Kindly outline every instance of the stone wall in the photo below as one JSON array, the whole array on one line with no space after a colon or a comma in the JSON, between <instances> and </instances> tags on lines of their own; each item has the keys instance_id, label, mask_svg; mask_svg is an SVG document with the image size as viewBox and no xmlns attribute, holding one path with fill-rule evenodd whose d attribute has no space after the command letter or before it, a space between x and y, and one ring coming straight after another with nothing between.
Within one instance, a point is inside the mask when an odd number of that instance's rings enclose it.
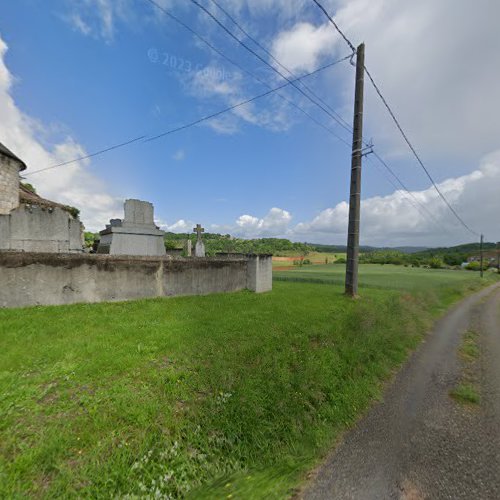
<instances>
[{"instance_id":1,"label":"stone wall","mask_svg":"<svg viewBox=\"0 0 500 500\"><path fill-rule=\"evenodd\" d=\"M252 291L259 293L270 291L272 288L272 255L256 255L254 256L249 256L247 276L248 281L247 284L247 288Z\"/></svg>"},{"instance_id":2,"label":"stone wall","mask_svg":"<svg viewBox=\"0 0 500 500\"><path fill-rule=\"evenodd\" d=\"M267 256L249 256L235 259L225 258L138 257L78 254L52 254L0 251L0 307L21 307L39 305L55 305L88 302L119 301L153 297L208 294L248 289L258 292L269 291L272 287L271 275L272 271L271 257Z\"/></svg>"},{"instance_id":3,"label":"stone wall","mask_svg":"<svg viewBox=\"0 0 500 500\"><path fill-rule=\"evenodd\" d=\"M80 221L72 218L70 214L61 208L47 208L42 206L21 204L17 209L12 211L9 215L0 215L0 250L11 250L31 252L81 252L83 244L82 237L82 225Z\"/></svg>"},{"instance_id":4,"label":"stone wall","mask_svg":"<svg viewBox=\"0 0 500 500\"><path fill-rule=\"evenodd\" d=\"M19 163L18 163L4 155L0 155L0 215L9 214L11 210L12 210L19 206Z\"/></svg>"}]
</instances>

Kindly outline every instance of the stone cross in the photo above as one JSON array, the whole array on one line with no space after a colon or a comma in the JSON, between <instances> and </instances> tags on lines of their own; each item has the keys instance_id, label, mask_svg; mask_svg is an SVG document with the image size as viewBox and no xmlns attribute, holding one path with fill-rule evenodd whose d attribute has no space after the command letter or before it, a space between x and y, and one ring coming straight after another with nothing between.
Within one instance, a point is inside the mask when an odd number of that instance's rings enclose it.
<instances>
[{"instance_id":1,"label":"stone cross","mask_svg":"<svg viewBox=\"0 0 500 500\"><path fill-rule=\"evenodd\" d=\"M205 230L200 224L196 224L198 225L194 228L193 227L193 232L196 232L197 234L197 241L200 241L201 239L201 235Z\"/></svg>"},{"instance_id":2,"label":"stone cross","mask_svg":"<svg viewBox=\"0 0 500 500\"><path fill-rule=\"evenodd\" d=\"M195 257L205 257L205 247L203 242L201 238L201 234L205 231L204 228L202 228L200 224L196 224L198 225L192 231L197 233L197 241L195 247Z\"/></svg>"}]
</instances>

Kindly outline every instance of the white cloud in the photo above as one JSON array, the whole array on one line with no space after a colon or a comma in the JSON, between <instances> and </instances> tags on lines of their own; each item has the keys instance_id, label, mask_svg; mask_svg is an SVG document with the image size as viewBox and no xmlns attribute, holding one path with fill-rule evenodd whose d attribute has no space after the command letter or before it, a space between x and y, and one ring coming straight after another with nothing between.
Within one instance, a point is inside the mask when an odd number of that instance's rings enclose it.
<instances>
[{"instance_id":1,"label":"white cloud","mask_svg":"<svg viewBox=\"0 0 500 500\"><path fill-rule=\"evenodd\" d=\"M376 79L410 137L426 160L433 162L433 171L437 172L436 164L440 159L475 162L486 153L499 146L497 130L497 118L500 113L500 94L494 90L496 82L500 81L500 65L491 63L497 60L500 48L497 21L500 17L500 2L482 0L472 3L465 0L363 0L339 0L329 2L328 11L335 14L335 19L354 44L366 41L366 65ZM313 24L300 22L276 35L273 44L275 54L295 68L311 69L347 50L347 46L319 10L315 9L318 16ZM376 146L392 155L409 157L407 149L384 108L367 81L365 96L365 134L375 133ZM353 96L353 71L343 71L325 75L325 89L336 89L336 95L343 96L345 108L351 113ZM327 28L333 35L333 40L327 33ZM339 86L339 78L343 78L343 84Z\"/></svg>"},{"instance_id":2,"label":"white cloud","mask_svg":"<svg viewBox=\"0 0 500 500\"><path fill-rule=\"evenodd\" d=\"M50 150L41 144L40 137L43 128L50 130L50 125L46 127L19 109L12 96L12 86L14 78L5 64L6 44L0 36L0 113L2 117L0 124L0 141L24 160L29 167L22 175L27 175L32 171L85 155L86 153L82 146L69 136ZM101 181L87 170L88 161L81 161L69 166L51 170L27 178L37 189L40 195L61 203L75 206L81 210L81 219L90 230L102 229L108 218L122 215L122 201L109 194Z\"/></svg>"},{"instance_id":3,"label":"white cloud","mask_svg":"<svg viewBox=\"0 0 500 500\"><path fill-rule=\"evenodd\" d=\"M267 215L260 219L254 216L248 215L243 215L238 218L234 229L234 233L239 236L246 237L264 237L269 236L284 235L288 229L290 223L292 219L291 215L288 211L275 207L270 210Z\"/></svg>"},{"instance_id":4,"label":"white cloud","mask_svg":"<svg viewBox=\"0 0 500 500\"><path fill-rule=\"evenodd\" d=\"M176 222L170 225L166 223L160 223L161 229L165 231L179 233L191 233L195 223L181 219Z\"/></svg>"},{"instance_id":5,"label":"white cloud","mask_svg":"<svg viewBox=\"0 0 500 500\"><path fill-rule=\"evenodd\" d=\"M413 198L403 191L397 191L386 196L376 196L362 200L361 209L361 243L366 245L385 246L400 246L405 245L428 246L451 245L476 240L475 236L471 235L454 217L437 193L433 186L425 190L412 192ZM332 207L325 209L311 220L293 225L291 212L278 208L273 208L262 218L248 214L241 215L232 225L211 225L212 232L228 233L242 238L276 237L286 237L296 241L304 241L334 244L345 244L347 238L348 204L345 200ZM469 174L460 177L447 179L438 185L439 189L447 198L456 210L471 227L484 232L487 240L492 241L500 240L500 230L495 218L500 211L500 198L497 193L500 182L500 149L484 157L479 167ZM182 224L180 232L184 232L186 226Z\"/></svg>"},{"instance_id":6,"label":"white cloud","mask_svg":"<svg viewBox=\"0 0 500 500\"><path fill-rule=\"evenodd\" d=\"M316 69L319 65L320 58L325 55L331 54L337 40L336 34L329 25L321 25L316 27L309 23L304 22L300 22L291 29L280 33L274 40L272 50L273 56L279 61L289 70L293 72L300 71L310 72Z\"/></svg>"},{"instance_id":7,"label":"white cloud","mask_svg":"<svg viewBox=\"0 0 500 500\"><path fill-rule=\"evenodd\" d=\"M425 206L427 211L415 208L416 203L411 203L404 191L397 191L387 196L367 198L361 202L361 239L363 244L390 246L409 245L426 245L433 246L455 244L476 239L454 217L437 193L432 187L425 190L412 193L421 205ZM500 198L497 193L500 182L500 149L483 159L479 168L471 173L457 178L448 179L438 185L441 191L469 226L485 233L490 242L500 239L500 232L497 224L493 222L494 215L500 211ZM317 215L312 221L298 224L292 231L295 239L299 239L318 242L340 243L347 238L348 204L344 201L331 208L327 208Z\"/></svg>"}]
</instances>

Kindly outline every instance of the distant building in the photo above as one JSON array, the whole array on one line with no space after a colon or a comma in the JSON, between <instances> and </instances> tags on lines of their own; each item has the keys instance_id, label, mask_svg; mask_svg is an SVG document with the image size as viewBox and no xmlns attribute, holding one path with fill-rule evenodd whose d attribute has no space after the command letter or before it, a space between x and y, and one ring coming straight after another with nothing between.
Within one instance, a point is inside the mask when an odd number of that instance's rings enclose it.
<instances>
[{"instance_id":1,"label":"distant building","mask_svg":"<svg viewBox=\"0 0 500 500\"><path fill-rule=\"evenodd\" d=\"M32 252L65 253L83 251L83 225L71 208L43 198L21 185L19 173L27 168L25 163L0 142L0 250L10 250Z\"/></svg>"}]
</instances>

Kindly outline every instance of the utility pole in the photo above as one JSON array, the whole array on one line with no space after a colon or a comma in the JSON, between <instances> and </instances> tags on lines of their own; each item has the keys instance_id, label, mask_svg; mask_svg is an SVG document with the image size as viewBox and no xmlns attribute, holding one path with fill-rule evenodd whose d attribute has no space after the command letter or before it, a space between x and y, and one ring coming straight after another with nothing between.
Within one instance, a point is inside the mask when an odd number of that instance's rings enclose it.
<instances>
[{"instance_id":1,"label":"utility pole","mask_svg":"<svg viewBox=\"0 0 500 500\"><path fill-rule=\"evenodd\" d=\"M497 242L496 248L497 252L497 273L500 274L500 242Z\"/></svg>"},{"instance_id":2,"label":"utility pole","mask_svg":"<svg viewBox=\"0 0 500 500\"><path fill-rule=\"evenodd\" d=\"M484 238L483 234L481 234L480 239L480 275L482 279L483 277L483 260L484 262L483 255L483 242Z\"/></svg>"},{"instance_id":3,"label":"utility pole","mask_svg":"<svg viewBox=\"0 0 500 500\"><path fill-rule=\"evenodd\" d=\"M359 238L360 222L361 181L363 138L363 109L364 87L364 72L365 46L363 42L357 49L354 113L352 155L349 211L346 275L345 288L345 294L351 297L356 297L358 289Z\"/></svg>"}]
</instances>

